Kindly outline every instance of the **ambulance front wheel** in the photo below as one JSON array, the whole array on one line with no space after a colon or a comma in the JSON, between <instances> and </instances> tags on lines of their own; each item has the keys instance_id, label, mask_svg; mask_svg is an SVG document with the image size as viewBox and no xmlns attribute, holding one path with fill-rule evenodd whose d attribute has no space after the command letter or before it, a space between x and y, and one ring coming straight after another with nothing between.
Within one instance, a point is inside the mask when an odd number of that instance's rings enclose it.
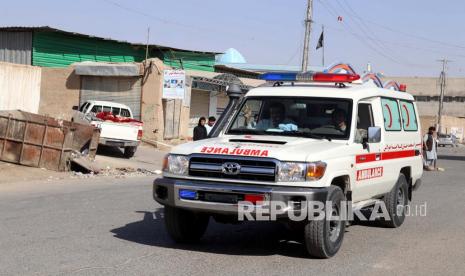
<instances>
[{"instance_id":1,"label":"ambulance front wheel","mask_svg":"<svg viewBox=\"0 0 465 276\"><path fill-rule=\"evenodd\" d=\"M189 243L198 241L204 234L207 228L209 220L209 216L205 214L197 213L182 209L168 206L165 206L164 211L164 218L167 231L171 238L175 241L181 243Z\"/></svg>"},{"instance_id":2,"label":"ambulance front wheel","mask_svg":"<svg viewBox=\"0 0 465 276\"><path fill-rule=\"evenodd\" d=\"M328 190L327 201L331 206L327 205L326 208L331 207L330 212L331 216L325 215L323 219L316 219L308 221L304 229L304 239L307 250L311 257L322 258L329 258L335 255L341 247L343 240L346 224L344 217L345 212L341 211L343 207L341 203L345 201L345 196L340 187L332 186Z\"/></svg>"}]
</instances>

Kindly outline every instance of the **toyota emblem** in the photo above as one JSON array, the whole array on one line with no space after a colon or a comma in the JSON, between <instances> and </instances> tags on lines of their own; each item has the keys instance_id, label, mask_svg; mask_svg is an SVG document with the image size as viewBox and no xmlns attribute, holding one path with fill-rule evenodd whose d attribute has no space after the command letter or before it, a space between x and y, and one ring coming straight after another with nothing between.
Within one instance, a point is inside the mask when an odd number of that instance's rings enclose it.
<instances>
[{"instance_id":1,"label":"toyota emblem","mask_svg":"<svg viewBox=\"0 0 465 276\"><path fill-rule=\"evenodd\" d=\"M222 164L222 170L223 174L230 175L236 175L240 173L241 166L240 165L240 164L233 162L226 162Z\"/></svg>"}]
</instances>

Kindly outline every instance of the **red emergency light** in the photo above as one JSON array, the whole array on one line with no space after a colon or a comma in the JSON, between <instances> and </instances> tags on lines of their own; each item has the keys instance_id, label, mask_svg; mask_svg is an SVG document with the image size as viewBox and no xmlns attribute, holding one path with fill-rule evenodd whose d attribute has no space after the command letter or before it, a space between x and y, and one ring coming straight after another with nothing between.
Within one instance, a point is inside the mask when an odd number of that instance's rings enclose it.
<instances>
[{"instance_id":1,"label":"red emergency light","mask_svg":"<svg viewBox=\"0 0 465 276\"><path fill-rule=\"evenodd\" d=\"M360 76L357 74L342 74L332 73L316 72L294 73L282 73L276 72L278 73L266 73L261 75L261 79L268 81L285 82L283 81L292 82L316 82L339 83L350 83L360 79Z\"/></svg>"},{"instance_id":2,"label":"red emergency light","mask_svg":"<svg viewBox=\"0 0 465 276\"><path fill-rule=\"evenodd\" d=\"M313 81L318 82L332 82L341 83L352 82L360 79L360 76L357 74L347 74L327 73L315 73L313 76Z\"/></svg>"},{"instance_id":3,"label":"red emergency light","mask_svg":"<svg viewBox=\"0 0 465 276\"><path fill-rule=\"evenodd\" d=\"M400 84L399 87L399 91L406 92L407 87L406 84Z\"/></svg>"}]
</instances>

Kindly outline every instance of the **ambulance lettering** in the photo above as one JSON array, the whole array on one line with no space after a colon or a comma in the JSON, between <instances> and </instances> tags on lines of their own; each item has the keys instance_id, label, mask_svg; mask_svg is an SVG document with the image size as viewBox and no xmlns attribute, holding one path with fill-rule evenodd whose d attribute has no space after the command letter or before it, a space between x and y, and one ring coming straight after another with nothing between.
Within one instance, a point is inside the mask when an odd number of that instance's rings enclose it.
<instances>
[{"instance_id":1,"label":"ambulance lettering","mask_svg":"<svg viewBox=\"0 0 465 276\"><path fill-rule=\"evenodd\" d=\"M369 179L381 177L383 176L383 167L377 167L373 168L370 168L361 170L357 170L357 181L367 180Z\"/></svg>"},{"instance_id":2,"label":"ambulance lettering","mask_svg":"<svg viewBox=\"0 0 465 276\"><path fill-rule=\"evenodd\" d=\"M202 147L202 148L199 153L208 153L215 154L232 155L251 156L264 157L268 157L270 151L266 150L254 149L244 149L236 148L232 149L225 147Z\"/></svg>"}]
</instances>

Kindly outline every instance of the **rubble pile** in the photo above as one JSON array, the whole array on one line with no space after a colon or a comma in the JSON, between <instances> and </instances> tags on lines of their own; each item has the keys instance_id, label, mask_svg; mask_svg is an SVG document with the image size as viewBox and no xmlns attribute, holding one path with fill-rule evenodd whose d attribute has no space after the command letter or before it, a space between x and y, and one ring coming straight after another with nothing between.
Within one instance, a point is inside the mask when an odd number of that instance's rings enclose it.
<instances>
[{"instance_id":1,"label":"rubble pile","mask_svg":"<svg viewBox=\"0 0 465 276\"><path fill-rule=\"evenodd\" d=\"M135 168L129 167L115 168L107 167L103 169L100 169L98 173L94 173L92 170L90 173L84 173L77 171L73 171L72 178L82 178L103 177L109 177L122 178L138 176L144 176L157 175L161 174L161 170L149 170L142 168Z\"/></svg>"}]
</instances>

